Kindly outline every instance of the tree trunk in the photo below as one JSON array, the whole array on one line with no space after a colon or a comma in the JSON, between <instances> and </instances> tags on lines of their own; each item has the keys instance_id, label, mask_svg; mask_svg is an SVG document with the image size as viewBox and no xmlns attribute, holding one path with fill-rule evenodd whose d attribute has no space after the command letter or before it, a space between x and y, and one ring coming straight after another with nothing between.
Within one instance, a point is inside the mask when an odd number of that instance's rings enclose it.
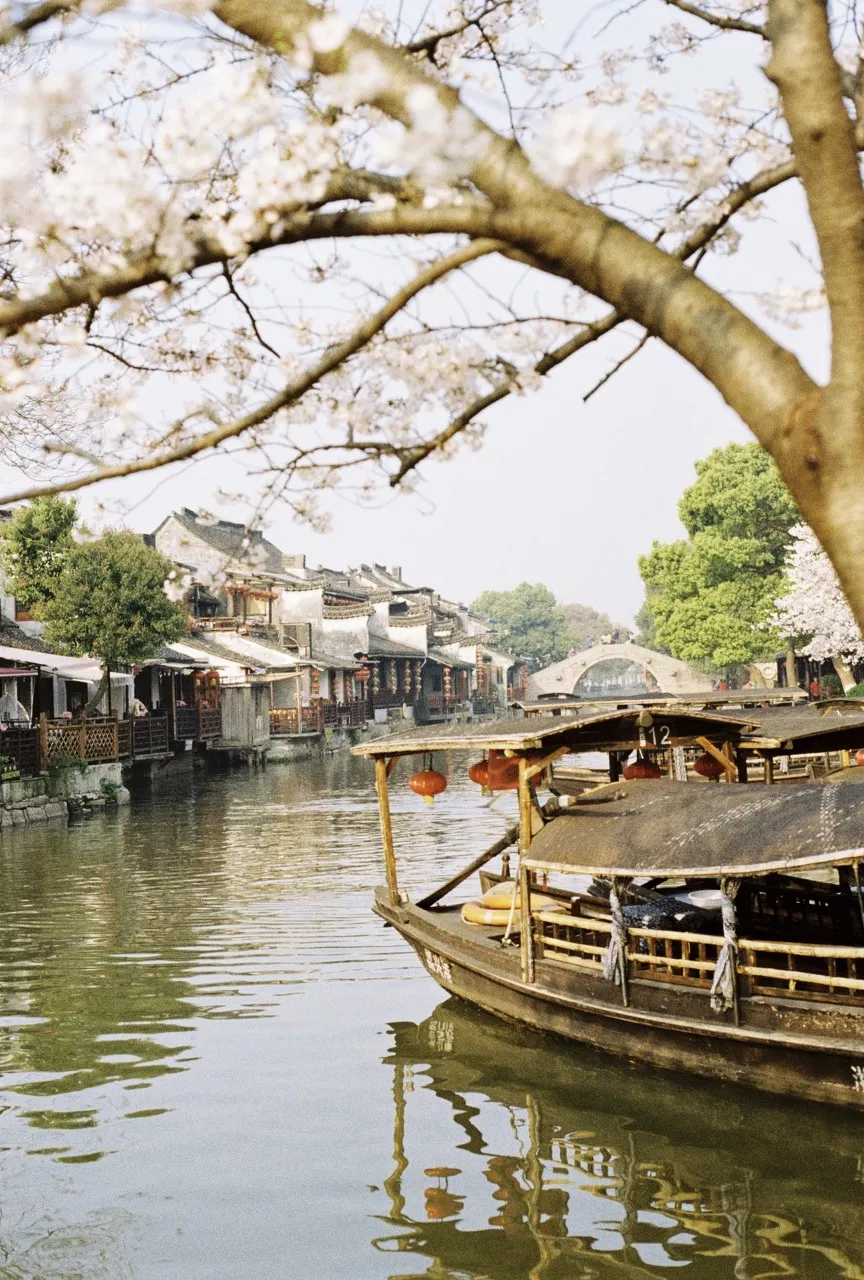
<instances>
[{"instance_id":1,"label":"tree trunk","mask_svg":"<svg viewBox=\"0 0 864 1280\"><path fill-rule=\"evenodd\" d=\"M110 698L110 670L109 666L106 662L103 666L102 674L100 681L94 694L86 704L82 711L82 717L88 716L98 705L107 690Z\"/></svg>"},{"instance_id":2,"label":"tree trunk","mask_svg":"<svg viewBox=\"0 0 864 1280\"><path fill-rule=\"evenodd\" d=\"M798 678L795 648L791 641L789 641L787 647L785 662L786 679L788 687L793 688L798 685Z\"/></svg>"},{"instance_id":3,"label":"tree trunk","mask_svg":"<svg viewBox=\"0 0 864 1280\"><path fill-rule=\"evenodd\" d=\"M764 675L756 663L747 664L748 674L750 681L754 687L761 688L768 688L767 683Z\"/></svg>"},{"instance_id":4,"label":"tree trunk","mask_svg":"<svg viewBox=\"0 0 864 1280\"><path fill-rule=\"evenodd\" d=\"M848 665L838 656L833 656L831 660L835 670L841 682L844 693L848 692L856 683L854 676Z\"/></svg>"}]
</instances>

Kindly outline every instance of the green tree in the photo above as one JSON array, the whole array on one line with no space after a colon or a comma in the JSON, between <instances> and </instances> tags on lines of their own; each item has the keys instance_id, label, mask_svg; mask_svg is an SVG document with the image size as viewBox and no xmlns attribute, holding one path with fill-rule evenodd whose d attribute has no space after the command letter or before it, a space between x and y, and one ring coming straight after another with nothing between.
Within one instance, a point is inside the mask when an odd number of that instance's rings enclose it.
<instances>
[{"instance_id":1,"label":"green tree","mask_svg":"<svg viewBox=\"0 0 864 1280\"><path fill-rule=\"evenodd\" d=\"M493 642L515 656L529 659L540 665L556 660L566 653L567 641L566 619L551 590L546 585L523 582L511 591L484 591L471 605L472 610L490 623L493 629Z\"/></svg>"},{"instance_id":2,"label":"green tree","mask_svg":"<svg viewBox=\"0 0 864 1280\"><path fill-rule=\"evenodd\" d=\"M37 613L53 597L68 557L75 545L72 536L77 517L76 500L49 496L34 500L29 506L18 508L10 519L0 526L0 562L8 589L22 606Z\"/></svg>"},{"instance_id":3,"label":"green tree","mask_svg":"<svg viewBox=\"0 0 864 1280\"><path fill-rule=\"evenodd\" d=\"M785 585L784 564L790 529L801 517L771 458L756 444L729 444L696 464L697 481L685 491L678 506L688 539L666 544L655 542L650 553L639 560L640 573L646 585L647 603L654 621L656 642L683 660L712 669L750 663L785 647L785 639L768 622Z\"/></svg>"},{"instance_id":4,"label":"green tree","mask_svg":"<svg viewBox=\"0 0 864 1280\"><path fill-rule=\"evenodd\" d=\"M590 606L577 603L560 605L560 609L565 618L566 630L564 639L567 648L577 647L587 641L598 641L601 636L609 634L616 629L608 614L597 610Z\"/></svg>"},{"instance_id":5,"label":"green tree","mask_svg":"<svg viewBox=\"0 0 864 1280\"><path fill-rule=\"evenodd\" d=\"M103 664L103 682L89 705L95 705L107 685L110 667L125 663L134 663L153 656L161 644L176 639L187 630L183 608L169 600L163 587L173 568L172 563L130 531L108 531L95 541L74 545L67 557L54 597L43 606L47 640L72 652L99 658Z\"/></svg>"}]
</instances>

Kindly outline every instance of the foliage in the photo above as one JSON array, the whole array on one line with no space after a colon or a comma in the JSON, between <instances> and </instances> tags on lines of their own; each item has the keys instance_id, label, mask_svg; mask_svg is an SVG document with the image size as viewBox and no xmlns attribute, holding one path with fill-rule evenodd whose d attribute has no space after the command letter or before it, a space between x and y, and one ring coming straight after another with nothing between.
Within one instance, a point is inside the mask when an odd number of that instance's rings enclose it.
<instances>
[{"instance_id":1,"label":"foliage","mask_svg":"<svg viewBox=\"0 0 864 1280\"><path fill-rule=\"evenodd\" d=\"M657 621L652 603L653 598L656 593L655 589L646 584L646 596L635 616L636 634L633 642L644 648L667 653L670 651L659 643L657 632Z\"/></svg>"},{"instance_id":2,"label":"foliage","mask_svg":"<svg viewBox=\"0 0 864 1280\"><path fill-rule=\"evenodd\" d=\"M573 603L560 605L559 608L564 617L566 626L564 641L565 646L578 648L583 646L588 642L597 642L604 635L610 634L615 628L608 614L585 604Z\"/></svg>"},{"instance_id":3,"label":"foliage","mask_svg":"<svg viewBox=\"0 0 864 1280\"><path fill-rule=\"evenodd\" d=\"M776 601L784 585L784 557L792 526L798 518L797 510L770 457L757 445L731 444L696 464L697 481L683 493L678 512L689 537L669 544L655 542L650 553L639 560L639 568L649 594L657 641L677 657L700 666L718 669L768 656L783 645L784 633L772 624Z\"/></svg>"},{"instance_id":4,"label":"foliage","mask_svg":"<svg viewBox=\"0 0 864 1280\"><path fill-rule=\"evenodd\" d=\"M23 607L37 611L53 597L61 574L74 544L72 536L77 517L76 500L49 495L16 510L10 519L0 526L0 562L8 589Z\"/></svg>"},{"instance_id":5,"label":"foliage","mask_svg":"<svg viewBox=\"0 0 864 1280\"><path fill-rule=\"evenodd\" d=\"M567 648L567 621L551 590L543 584L531 584L524 582L510 591L485 591L471 605L472 610L489 622L493 629L492 642L516 657L529 659L538 666L547 664L563 656Z\"/></svg>"},{"instance_id":6,"label":"foliage","mask_svg":"<svg viewBox=\"0 0 864 1280\"><path fill-rule=\"evenodd\" d=\"M48 641L72 652L96 656L108 665L142 661L153 656L160 644L177 638L187 630L182 608L169 600L163 588L173 565L131 531L109 531L97 540L76 545L69 554L54 597L44 608Z\"/></svg>"},{"instance_id":7,"label":"foliage","mask_svg":"<svg viewBox=\"0 0 864 1280\"><path fill-rule=\"evenodd\" d=\"M820 677L821 693L821 697L840 697L844 696L843 684L838 674L828 673Z\"/></svg>"},{"instance_id":8,"label":"foliage","mask_svg":"<svg viewBox=\"0 0 864 1280\"><path fill-rule=\"evenodd\" d=\"M859 682L846 691L845 696L855 698L864 698L864 682Z\"/></svg>"},{"instance_id":9,"label":"foliage","mask_svg":"<svg viewBox=\"0 0 864 1280\"><path fill-rule=\"evenodd\" d=\"M792 540L787 563L788 590L777 602L775 625L788 634L805 634L811 638L802 651L809 656L822 660L837 656L846 661L864 660L864 641L830 561L812 531L800 523L792 531Z\"/></svg>"}]
</instances>

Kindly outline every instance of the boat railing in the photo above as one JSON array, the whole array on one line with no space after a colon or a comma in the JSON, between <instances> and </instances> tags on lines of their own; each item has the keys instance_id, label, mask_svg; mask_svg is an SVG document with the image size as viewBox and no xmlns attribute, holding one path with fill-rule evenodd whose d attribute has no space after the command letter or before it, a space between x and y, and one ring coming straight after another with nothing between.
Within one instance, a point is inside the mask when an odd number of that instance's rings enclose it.
<instances>
[{"instance_id":1,"label":"boat railing","mask_svg":"<svg viewBox=\"0 0 864 1280\"><path fill-rule=\"evenodd\" d=\"M752 994L805 998L841 997L845 1000L864 997L864 948L818 944L740 940L738 972L748 978Z\"/></svg>"},{"instance_id":2,"label":"boat railing","mask_svg":"<svg viewBox=\"0 0 864 1280\"><path fill-rule=\"evenodd\" d=\"M592 919L573 916L560 911L549 910L539 912L533 915L537 931L538 957L573 968L602 973L602 958L607 948L611 929L611 922L601 919Z\"/></svg>"},{"instance_id":3,"label":"boat railing","mask_svg":"<svg viewBox=\"0 0 864 1280\"><path fill-rule=\"evenodd\" d=\"M743 996L779 996L809 1000L829 998L846 1000L864 998L864 948L794 941L739 939L737 971ZM709 990L723 943L722 936L643 927L627 928L628 981L651 981ZM610 919L575 917L562 911L545 910L533 914L537 959L589 973L601 974L612 927Z\"/></svg>"}]
</instances>

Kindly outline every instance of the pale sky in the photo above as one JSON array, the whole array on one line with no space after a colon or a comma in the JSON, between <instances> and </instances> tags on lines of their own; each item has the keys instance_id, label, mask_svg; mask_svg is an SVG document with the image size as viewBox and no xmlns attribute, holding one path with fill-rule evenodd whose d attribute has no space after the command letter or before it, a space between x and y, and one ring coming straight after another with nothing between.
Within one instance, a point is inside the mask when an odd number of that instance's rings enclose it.
<instances>
[{"instance_id":1,"label":"pale sky","mask_svg":"<svg viewBox=\"0 0 864 1280\"><path fill-rule=\"evenodd\" d=\"M693 463L719 445L751 439L748 431L701 376L654 340L586 405L581 397L633 342L613 334L553 374L540 391L505 401L484 415L489 427L483 447L446 463L426 463L418 492L409 496L384 495L376 510L335 499L331 529L324 535L294 521L287 509L272 512L266 533L287 553L306 552L308 564L345 567L373 561L402 566L407 581L435 587L448 597L468 602L486 588L508 589L525 580L546 583L562 602L578 601L609 612L615 622L629 623L643 598L636 560L653 542L682 536L675 509L682 491L694 478ZM751 294L771 290L780 278L811 286L809 232L798 193L772 195L764 222L747 228L747 249L732 258L707 259L702 269L705 277L735 291L733 299L765 323ZM213 489L244 491L241 464L223 457L150 477L101 486L80 495L83 513L93 512L95 502L134 504L124 517L126 525L150 532L168 512L182 506L206 508L226 518L245 519L245 509L216 506ZM826 347L823 317L810 317L798 331L775 330L817 376L823 375ZM656 23L657 5L628 20L627 39L642 44L649 17ZM550 0L551 28L572 21L571 1ZM752 60L740 70L752 91L761 77ZM8 493L13 473L0 465L0 481ZM717 83L725 83L727 67L717 64ZM692 62L682 74L696 75Z\"/></svg>"}]
</instances>

